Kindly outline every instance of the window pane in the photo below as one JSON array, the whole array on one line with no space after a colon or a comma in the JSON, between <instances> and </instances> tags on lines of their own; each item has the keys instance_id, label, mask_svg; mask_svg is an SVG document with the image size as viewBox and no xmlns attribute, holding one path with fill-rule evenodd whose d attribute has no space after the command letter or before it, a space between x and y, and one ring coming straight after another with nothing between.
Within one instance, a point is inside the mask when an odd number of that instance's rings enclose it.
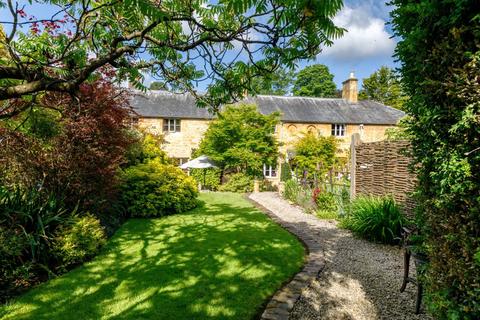
<instances>
[{"instance_id":1,"label":"window pane","mask_svg":"<svg viewBox=\"0 0 480 320\"><path fill-rule=\"evenodd\" d=\"M165 131L163 132L168 131L168 119L164 119L163 122L163 131Z\"/></svg>"},{"instance_id":2,"label":"window pane","mask_svg":"<svg viewBox=\"0 0 480 320\"><path fill-rule=\"evenodd\" d=\"M276 166L272 167L271 168L271 175L272 177L276 177L277 175L277 170Z\"/></svg>"},{"instance_id":3,"label":"window pane","mask_svg":"<svg viewBox=\"0 0 480 320\"><path fill-rule=\"evenodd\" d=\"M332 135L335 136L345 136L346 127L345 124L332 124Z\"/></svg>"},{"instance_id":4,"label":"window pane","mask_svg":"<svg viewBox=\"0 0 480 320\"><path fill-rule=\"evenodd\" d=\"M180 120L181 119L176 119L175 124L175 132L179 132L181 131Z\"/></svg>"},{"instance_id":5,"label":"window pane","mask_svg":"<svg viewBox=\"0 0 480 320\"><path fill-rule=\"evenodd\" d=\"M263 173L264 177L271 178L276 177L277 175L277 170L275 165L273 166L264 164L263 167Z\"/></svg>"}]
</instances>

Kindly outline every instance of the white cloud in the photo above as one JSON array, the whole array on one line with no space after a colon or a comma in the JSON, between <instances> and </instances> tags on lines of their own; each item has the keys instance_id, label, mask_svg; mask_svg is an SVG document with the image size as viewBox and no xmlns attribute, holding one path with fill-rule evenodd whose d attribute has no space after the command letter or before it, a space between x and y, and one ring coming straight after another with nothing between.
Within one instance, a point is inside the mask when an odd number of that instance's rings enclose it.
<instances>
[{"instance_id":1,"label":"white cloud","mask_svg":"<svg viewBox=\"0 0 480 320\"><path fill-rule=\"evenodd\" d=\"M395 40L391 39L391 35L387 31L385 27L385 20L373 16L372 11L361 7L354 8L346 6L342 10L337 16L333 19L336 25L343 27L348 30L343 37L337 39L331 47L326 47L321 54L321 56L330 58L339 61L352 61L375 57L386 56L391 56L396 45Z\"/></svg>"}]
</instances>

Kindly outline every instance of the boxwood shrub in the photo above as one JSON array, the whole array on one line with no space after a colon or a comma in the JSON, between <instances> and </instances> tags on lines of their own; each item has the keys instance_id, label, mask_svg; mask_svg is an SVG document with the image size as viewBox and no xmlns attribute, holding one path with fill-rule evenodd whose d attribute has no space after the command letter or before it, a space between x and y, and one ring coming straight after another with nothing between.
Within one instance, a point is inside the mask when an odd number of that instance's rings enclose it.
<instances>
[{"instance_id":1,"label":"boxwood shrub","mask_svg":"<svg viewBox=\"0 0 480 320\"><path fill-rule=\"evenodd\" d=\"M90 214L86 214L83 216L74 215L70 217L66 223L58 228L53 243L53 250L61 262L61 267L77 264L89 258L93 257L106 242L106 237L105 232L98 219Z\"/></svg>"},{"instance_id":2,"label":"boxwood shrub","mask_svg":"<svg viewBox=\"0 0 480 320\"><path fill-rule=\"evenodd\" d=\"M156 160L152 160L125 169L122 174L122 200L130 216L135 217L157 217L187 211L197 206L197 200L198 192L195 180L191 177L187 176L182 170L172 165L164 164Z\"/></svg>"},{"instance_id":3,"label":"boxwood shrub","mask_svg":"<svg viewBox=\"0 0 480 320\"><path fill-rule=\"evenodd\" d=\"M229 176L227 182L219 187L220 192L221 191L230 192L237 192L241 193L252 192L253 190L253 178L246 174L242 173L236 173Z\"/></svg>"}]
</instances>

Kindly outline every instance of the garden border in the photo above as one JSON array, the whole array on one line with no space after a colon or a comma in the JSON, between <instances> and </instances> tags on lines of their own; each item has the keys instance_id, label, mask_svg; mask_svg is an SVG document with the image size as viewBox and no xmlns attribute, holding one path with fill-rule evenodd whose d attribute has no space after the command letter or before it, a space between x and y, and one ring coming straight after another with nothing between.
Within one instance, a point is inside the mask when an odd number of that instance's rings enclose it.
<instances>
[{"instance_id":1,"label":"garden border","mask_svg":"<svg viewBox=\"0 0 480 320\"><path fill-rule=\"evenodd\" d=\"M246 194L246 198L276 223L292 234L302 243L305 248L307 253L304 265L301 271L296 274L291 278L271 297L262 313L258 318L264 320L288 320L291 312L296 302L301 295L303 290L309 286L313 280L317 279L325 266L324 253L318 240L304 230L298 227L293 223L287 222L283 220L272 211L250 198L250 194Z\"/></svg>"}]
</instances>

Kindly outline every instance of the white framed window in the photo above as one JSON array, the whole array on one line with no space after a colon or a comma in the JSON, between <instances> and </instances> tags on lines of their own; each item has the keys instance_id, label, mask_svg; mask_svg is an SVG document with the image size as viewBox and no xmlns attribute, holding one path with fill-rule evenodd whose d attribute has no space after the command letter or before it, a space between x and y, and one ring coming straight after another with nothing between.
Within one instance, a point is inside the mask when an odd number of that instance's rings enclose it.
<instances>
[{"instance_id":1,"label":"white framed window","mask_svg":"<svg viewBox=\"0 0 480 320\"><path fill-rule=\"evenodd\" d=\"M181 120L179 119L164 119L163 126L163 131L166 132L180 132L181 130Z\"/></svg>"},{"instance_id":2,"label":"white framed window","mask_svg":"<svg viewBox=\"0 0 480 320\"><path fill-rule=\"evenodd\" d=\"M276 165L268 165L264 164L263 167L263 173L264 177L269 178L275 178L277 175L277 169Z\"/></svg>"},{"instance_id":3,"label":"white framed window","mask_svg":"<svg viewBox=\"0 0 480 320\"><path fill-rule=\"evenodd\" d=\"M344 137L345 135L346 130L345 129L345 124L332 124L331 127L331 132L332 136L340 137Z\"/></svg>"}]
</instances>

